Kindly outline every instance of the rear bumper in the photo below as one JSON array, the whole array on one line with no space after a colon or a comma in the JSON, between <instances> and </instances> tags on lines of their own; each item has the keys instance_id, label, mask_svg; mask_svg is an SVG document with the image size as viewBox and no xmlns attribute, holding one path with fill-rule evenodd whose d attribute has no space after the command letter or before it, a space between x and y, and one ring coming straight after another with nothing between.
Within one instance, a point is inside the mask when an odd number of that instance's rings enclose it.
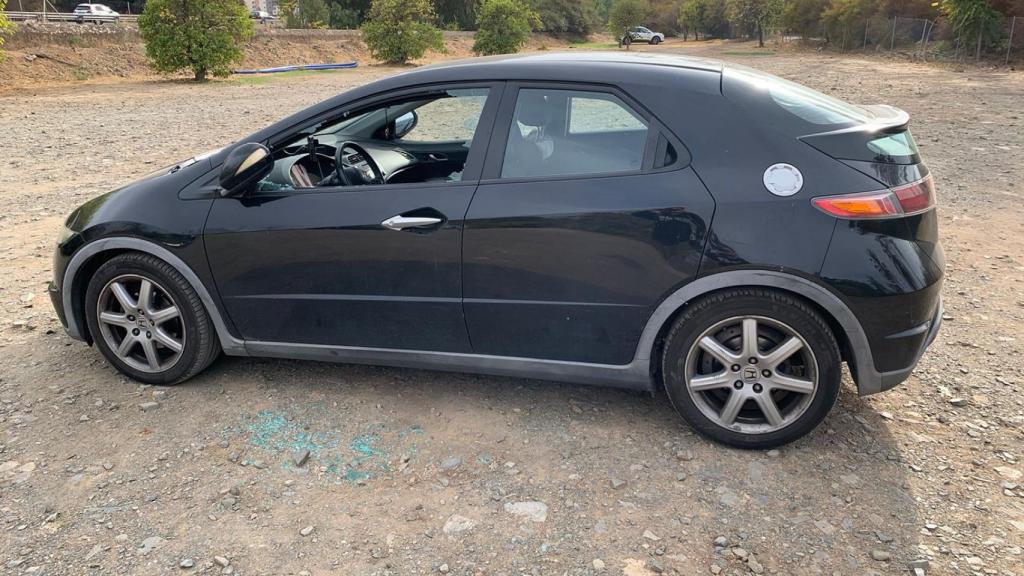
<instances>
[{"instance_id":1,"label":"rear bumper","mask_svg":"<svg viewBox=\"0 0 1024 576\"><path fill-rule=\"evenodd\" d=\"M911 338L918 335L924 334L908 366L884 372L873 370L868 374L855 374L859 395L868 395L888 390L898 385L906 380L914 370L927 349L936 337L941 325L944 307L940 296L931 319L917 327L892 336L899 338Z\"/></svg>"}]
</instances>

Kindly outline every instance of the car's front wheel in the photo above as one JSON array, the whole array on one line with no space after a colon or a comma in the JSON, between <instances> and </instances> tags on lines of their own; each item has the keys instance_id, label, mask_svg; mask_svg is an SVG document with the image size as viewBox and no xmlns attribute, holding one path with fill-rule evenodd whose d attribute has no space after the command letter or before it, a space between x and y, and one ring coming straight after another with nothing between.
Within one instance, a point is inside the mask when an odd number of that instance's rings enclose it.
<instances>
[{"instance_id":1,"label":"car's front wheel","mask_svg":"<svg viewBox=\"0 0 1024 576\"><path fill-rule=\"evenodd\" d=\"M759 288L741 288L720 292L692 303L679 316L668 335L663 349L662 372L665 388L674 407L695 429L720 442L742 448L770 448L790 442L808 433L822 421L834 404L838 394L841 376L840 353L834 336L824 319L804 301L784 293Z\"/></svg>"},{"instance_id":2,"label":"car's front wheel","mask_svg":"<svg viewBox=\"0 0 1024 576\"><path fill-rule=\"evenodd\" d=\"M197 293L179 272L165 262L151 255L132 252L116 256L100 266L89 282L86 293L86 319L93 338L102 353L118 370L134 379L148 384L169 385L184 381L206 368L219 354L220 348L209 317Z\"/></svg>"},{"instance_id":3,"label":"car's front wheel","mask_svg":"<svg viewBox=\"0 0 1024 576\"><path fill-rule=\"evenodd\" d=\"M655 36L650 40L650 44L655 45L659 44L661 41L660 37Z\"/></svg>"}]
</instances>

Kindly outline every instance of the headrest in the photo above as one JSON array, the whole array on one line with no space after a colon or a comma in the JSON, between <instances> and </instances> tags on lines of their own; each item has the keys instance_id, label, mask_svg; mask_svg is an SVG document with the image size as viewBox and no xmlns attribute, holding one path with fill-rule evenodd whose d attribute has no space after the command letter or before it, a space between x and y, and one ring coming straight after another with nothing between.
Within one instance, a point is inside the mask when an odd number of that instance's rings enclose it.
<instances>
[{"instance_id":1,"label":"headrest","mask_svg":"<svg viewBox=\"0 0 1024 576\"><path fill-rule=\"evenodd\" d=\"M517 120L522 124L527 126L538 127L545 126L551 121L551 112L550 105L546 97L542 92L534 90L524 90L520 92L517 108Z\"/></svg>"}]
</instances>

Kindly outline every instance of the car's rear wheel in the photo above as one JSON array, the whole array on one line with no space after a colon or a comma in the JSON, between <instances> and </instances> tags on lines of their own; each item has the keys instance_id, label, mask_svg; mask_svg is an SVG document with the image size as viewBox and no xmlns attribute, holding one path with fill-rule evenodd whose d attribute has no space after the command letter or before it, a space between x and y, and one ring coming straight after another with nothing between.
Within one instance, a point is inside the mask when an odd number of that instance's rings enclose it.
<instances>
[{"instance_id":1,"label":"car's rear wheel","mask_svg":"<svg viewBox=\"0 0 1024 576\"><path fill-rule=\"evenodd\" d=\"M675 322L665 342L662 359L662 373L666 390L674 407L698 431L720 442L742 448L770 448L790 442L808 433L822 421L834 404L840 387L841 370L839 349L834 336L824 319L805 302L787 294L765 289L743 288L729 290L706 297L689 305Z\"/></svg>"},{"instance_id":2,"label":"car's rear wheel","mask_svg":"<svg viewBox=\"0 0 1024 576\"><path fill-rule=\"evenodd\" d=\"M153 256L140 253L126 253L115 257L100 266L89 282L86 293L86 314L90 332L101 352L118 370L139 381L149 384L170 385L184 381L206 368L217 356L220 350L210 319L195 290L172 266Z\"/></svg>"}]
</instances>

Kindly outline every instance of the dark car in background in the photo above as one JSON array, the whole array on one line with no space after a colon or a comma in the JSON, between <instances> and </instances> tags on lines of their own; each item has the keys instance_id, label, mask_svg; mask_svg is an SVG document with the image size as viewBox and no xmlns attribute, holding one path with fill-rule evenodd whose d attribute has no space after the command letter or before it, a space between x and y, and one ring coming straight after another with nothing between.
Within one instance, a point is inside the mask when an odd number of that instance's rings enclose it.
<instances>
[{"instance_id":1,"label":"dark car in background","mask_svg":"<svg viewBox=\"0 0 1024 576\"><path fill-rule=\"evenodd\" d=\"M86 203L69 216L57 246L50 295L70 336L96 345L114 367L142 383L175 384L198 374L220 354L322 360L507 375L666 392L671 403L695 429L728 444L750 448L780 445L809 432L825 417L837 398L844 361L861 395L877 393L906 380L940 326L943 264L931 177L907 128L908 114L887 106L855 106L755 70L714 61L654 55L584 53L477 59L422 68L359 87L282 120L221 150L186 161Z\"/></svg>"}]
</instances>

